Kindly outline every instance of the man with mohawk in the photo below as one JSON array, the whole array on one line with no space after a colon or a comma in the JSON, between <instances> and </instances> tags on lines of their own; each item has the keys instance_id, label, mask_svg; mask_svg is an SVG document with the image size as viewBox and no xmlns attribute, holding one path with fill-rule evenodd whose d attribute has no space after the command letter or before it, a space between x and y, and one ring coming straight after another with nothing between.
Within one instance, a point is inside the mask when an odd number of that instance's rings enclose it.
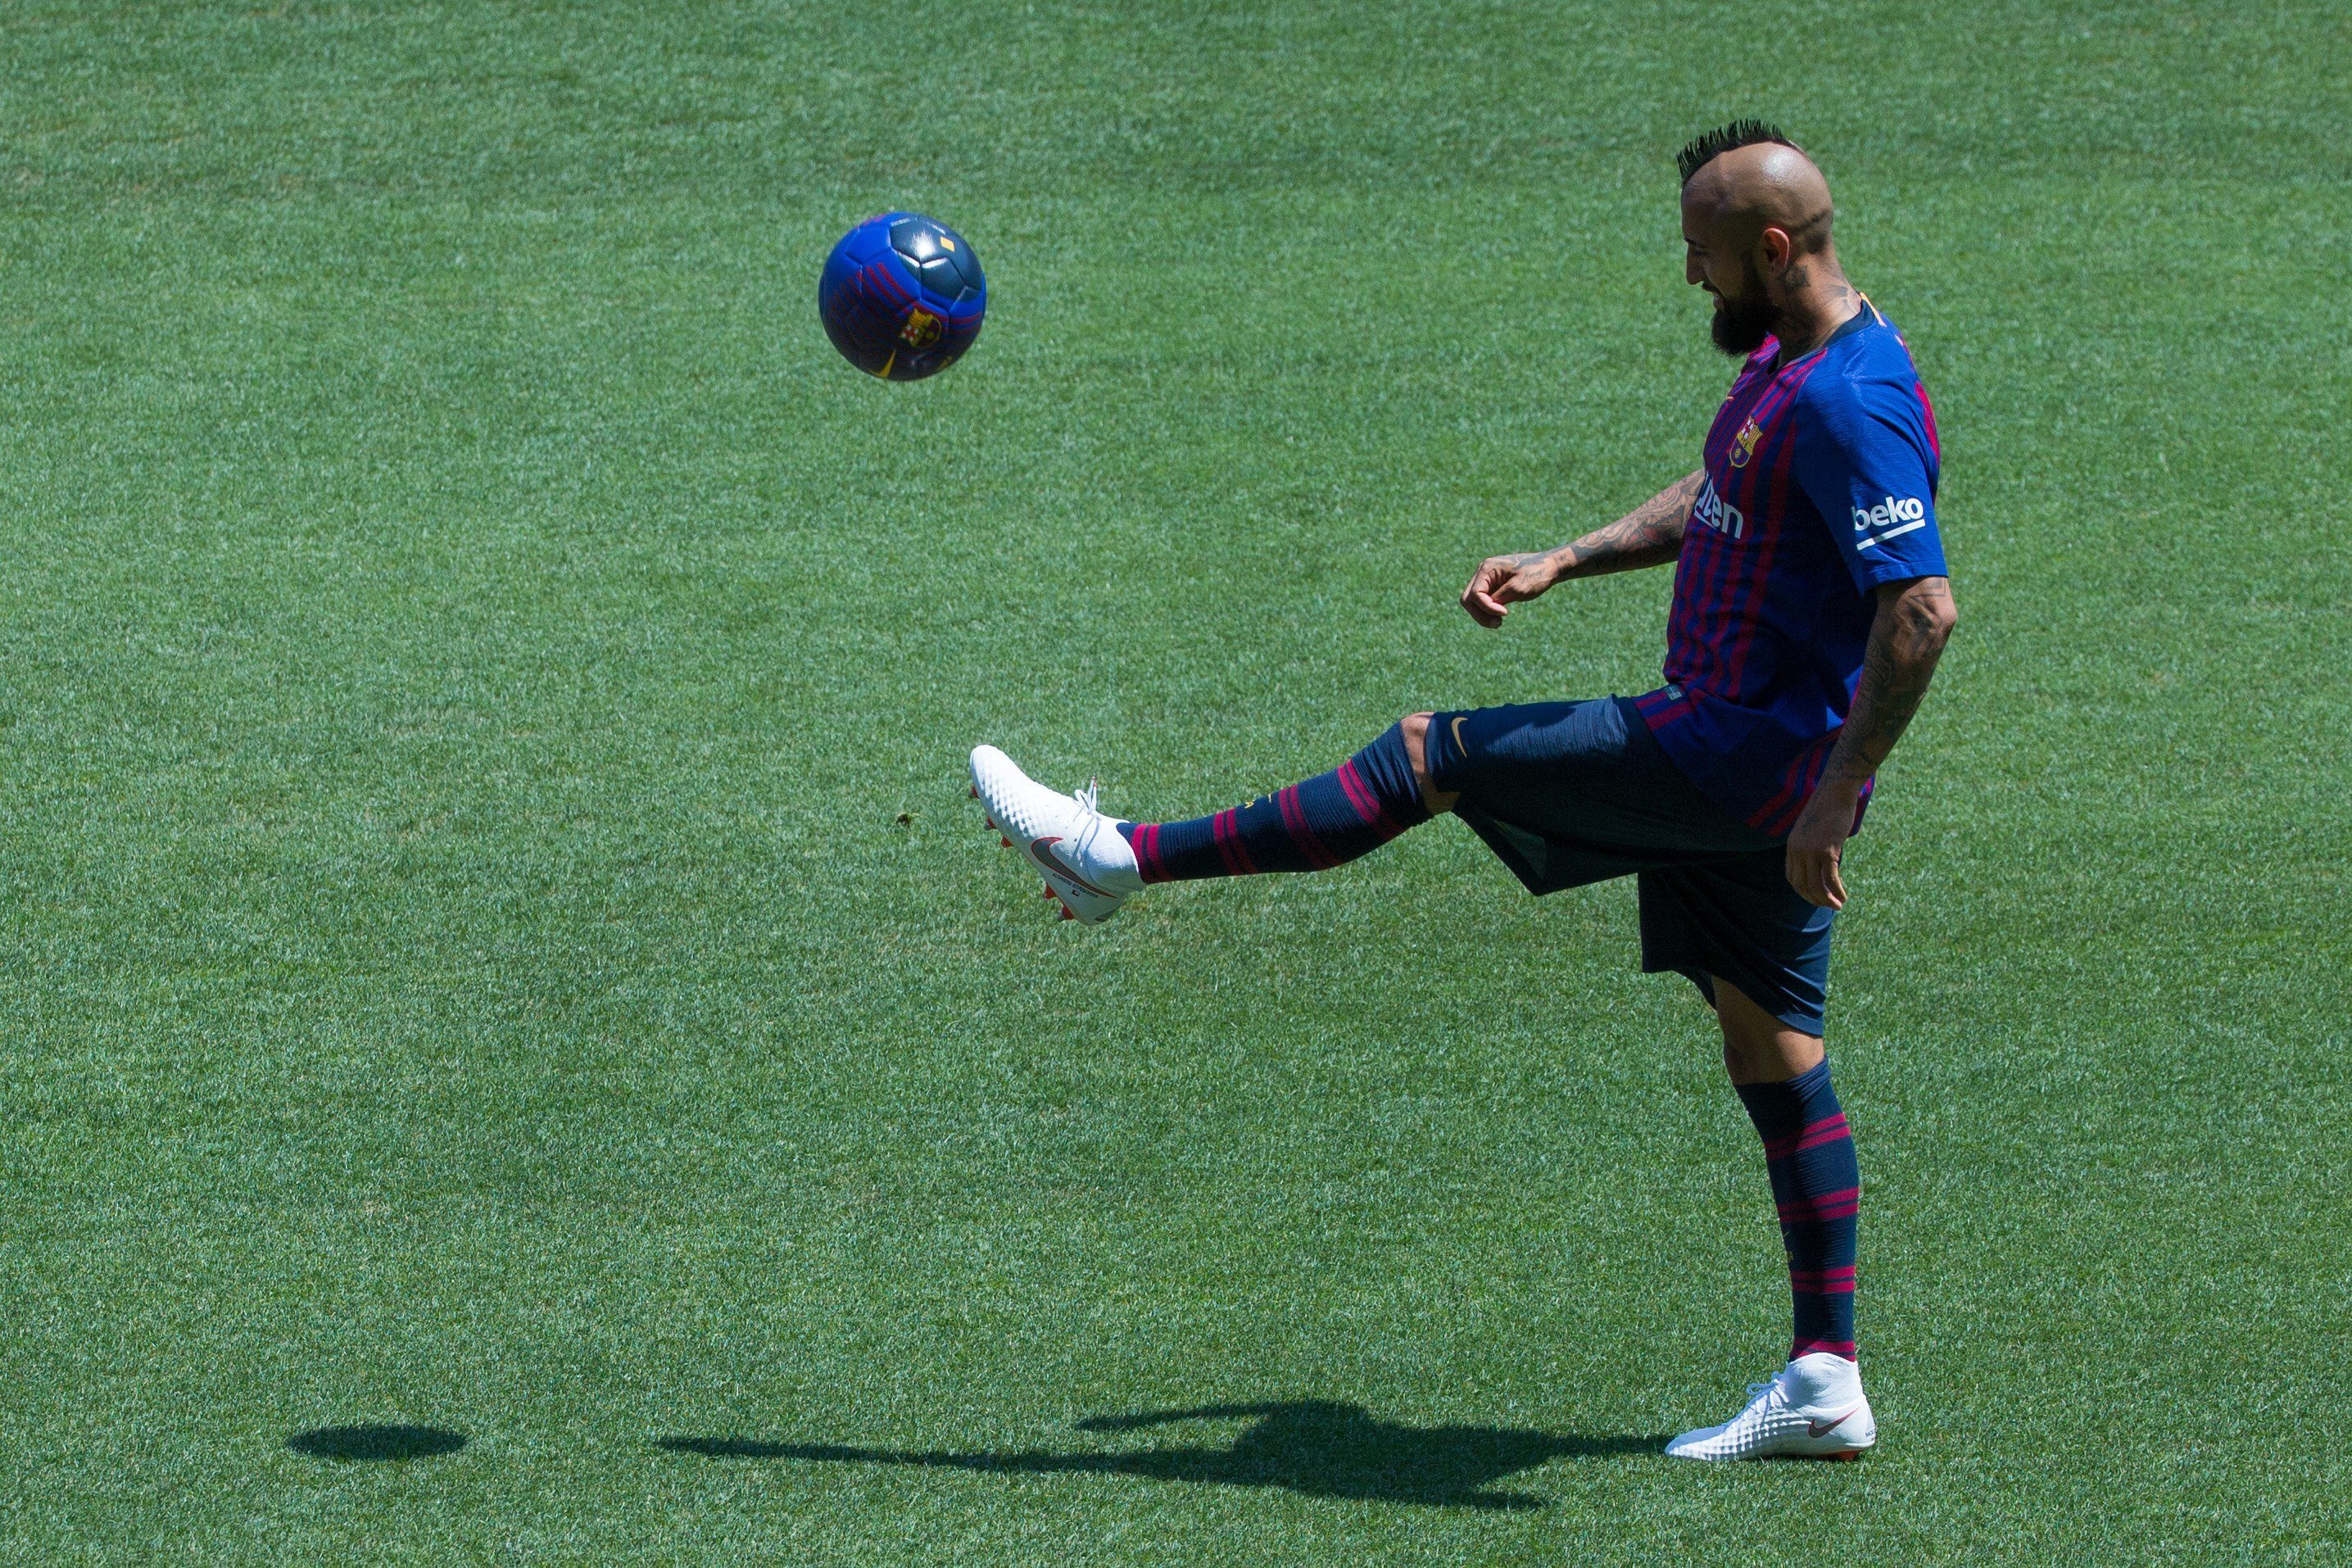
<instances>
[{"instance_id":1,"label":"man with mohawk","mask_svg":"<svg viewBox=\"0 0 2352 1568\"><path fill-rule=\"evenodd\" d=\"M1902 337L1844 278L1832 240L1832 202L1822 171L1776 127L1743 120L1696 139L1679 155L1686 280L1712 296L1712 341L1741 363L1694 470L1616 522L1556 549L1486 560L1461 595L1464 610L1487 628L1563 581L1672 563L1676 570L1662 686L1643 696L1411 713L1337 769L1234 809L1185 821L1132 823L1100 814L1092 790L1064 795L1034 782L991 745L971 752L973 793L1072 919L1097 922L1149 883L1331 868L1440 814L1458 815L1536 894L1627 875L1638 878L1643 970L1686 974L1716 1011L1727 1072L1761 1139L1789 1261L1794 1324L1788 1362L1731 1420L1677 1436L1666 1452L1697 1459L1858 1457L1877 1433L1859 1374L1853 1324L1859 1168L1822 1041L1832 926L1845 900L1841 847L1859 825L1876 775L1923 698L1955 618L1935 510L1940 456L1933 413Z\"/></svg>"}]
</instances>

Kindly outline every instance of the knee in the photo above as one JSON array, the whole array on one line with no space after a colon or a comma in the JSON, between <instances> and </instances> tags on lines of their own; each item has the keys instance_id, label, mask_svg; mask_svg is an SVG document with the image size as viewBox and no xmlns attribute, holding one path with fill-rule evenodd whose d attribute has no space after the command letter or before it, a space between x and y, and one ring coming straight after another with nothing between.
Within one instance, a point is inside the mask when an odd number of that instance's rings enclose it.
<instances>
[{"instance_id":1,"label":"knee","mask_svg":"<svg viewBox=\"0 0 2352 1568\"><path fill-rule=\"evenodd\" d=\"M1429 783L1429 769L1427 756L1427 733L1434 713L1426 711L1405 715L1399 722L1407 755L1417 781L1426 788Z\"/></svg>"},{"instance_id":2,"label":"knee","mask_svg":"<svg viewBox=\"0 0 2352 1568\"><path fill-rule=\"evenodd\" d=\"M1797 1076L1822 1058L1821 1040L1786 1029L1759 1036L1724 1030L1723 1058L1728 1078L1735 1084L1780 1082Z\"/></svg>"},{"instance_id":3,"label":"knee","mask_svg":"<svg viewBox=\"0 0 2352 1568\"><path fill-rule=\"evenodd\" d=\"M1403 716L1398 722L1408 760L1426 808L1433 815L1442 815L1451 810L1459 795L1440 791L1433 781L1428 756L1427 736L1434 712L1425 711Z\"/></svg>"},{"instance_id":4,"label":"knee","mask_svg":"<svg viewBox=\"0 0 2352 1568\"><path fill-rule=\"evenodd\" d=\"M1735 1085L1769 1080L1773 1078L1771 1054L1765 1043L1726 1027L1722 1031L1722 1060L1730 1079Z\"/></svg>"},{"instance_id":5,"label":"knee","mask_svg":"<svg viewBox=\"0 0 2352 1568\"><path fill-rule=\"evenodd\" d=\"M1822 1040L1790 1027L1717 976L1715 980L1717 1011L1723 1039L1723 1060L1731 1081L1736 1084L1784 1081L1807 1070L1823 1058Z\"/></svg>"}]
</instances>

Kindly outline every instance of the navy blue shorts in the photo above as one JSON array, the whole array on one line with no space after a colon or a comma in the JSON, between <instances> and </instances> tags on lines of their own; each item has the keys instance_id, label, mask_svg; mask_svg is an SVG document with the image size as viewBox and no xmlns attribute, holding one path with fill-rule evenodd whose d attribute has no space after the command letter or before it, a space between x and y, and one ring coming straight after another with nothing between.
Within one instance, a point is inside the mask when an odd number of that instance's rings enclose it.
<instances>
[{"instance_id":1,"label":"navy blue shorts","mask_svg":"<svg viewBox=\"0 0 2352 1568\"><path fill-rule=\"evenodd\" d=\"M1664 754L1630 700L1613 698L1436 713L1429 731L1427 758L1435 787L1462 796L1454 810L1537 895L1632 874L1638 879L1643 971L1684 973L1713 1001L1712 976L1720 976L1793 1029L1822 1035L1833 911L1810 904L1786 880L1784 842L1745 824L1700 793Z\"/></svg>"}]
</instances>

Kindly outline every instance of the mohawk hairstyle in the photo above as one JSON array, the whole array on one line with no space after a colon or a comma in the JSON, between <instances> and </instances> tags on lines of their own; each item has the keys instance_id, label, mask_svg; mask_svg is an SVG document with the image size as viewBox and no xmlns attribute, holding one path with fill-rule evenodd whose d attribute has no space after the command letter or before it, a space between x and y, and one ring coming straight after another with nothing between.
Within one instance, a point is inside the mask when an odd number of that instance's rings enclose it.
<instances>
[{"instance_id":1,"label":"mohawk hairstyle","mask_svg":"<svg viewBox=\"0 0 2352 1568\"><path fill-rule=\"evenodd\" d=\"M1797 144L1775 124L1750 118L1737 120L1700 135L1683 147L1676 157L1682 184L1686 186L1695 174L1713 159L1733 149L1769 142L1796 148Z\"/></svg>"}]
</instances>

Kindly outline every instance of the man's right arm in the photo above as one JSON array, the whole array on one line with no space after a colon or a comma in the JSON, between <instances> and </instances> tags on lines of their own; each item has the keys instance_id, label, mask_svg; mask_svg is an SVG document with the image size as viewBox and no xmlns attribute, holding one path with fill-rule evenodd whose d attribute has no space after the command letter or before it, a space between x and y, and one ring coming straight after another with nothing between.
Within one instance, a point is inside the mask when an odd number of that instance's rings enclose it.
<instances>
[{"instance_id":1,"label":"man's right arm","mask_svg":"<svg viewBox=\"0 0 2352 1568\"><path fill-rule=\"evenodd\" d=\"M1533 599L1559 582L1665 563L1677 558L1690 511L1706 481L1703 470L1690 474L1613 523L1553 551L1493 558L1481 564L1462 596L1463 607L1480 626L1499 627L1510 604Z\"/></svg>"}]
</instances>

